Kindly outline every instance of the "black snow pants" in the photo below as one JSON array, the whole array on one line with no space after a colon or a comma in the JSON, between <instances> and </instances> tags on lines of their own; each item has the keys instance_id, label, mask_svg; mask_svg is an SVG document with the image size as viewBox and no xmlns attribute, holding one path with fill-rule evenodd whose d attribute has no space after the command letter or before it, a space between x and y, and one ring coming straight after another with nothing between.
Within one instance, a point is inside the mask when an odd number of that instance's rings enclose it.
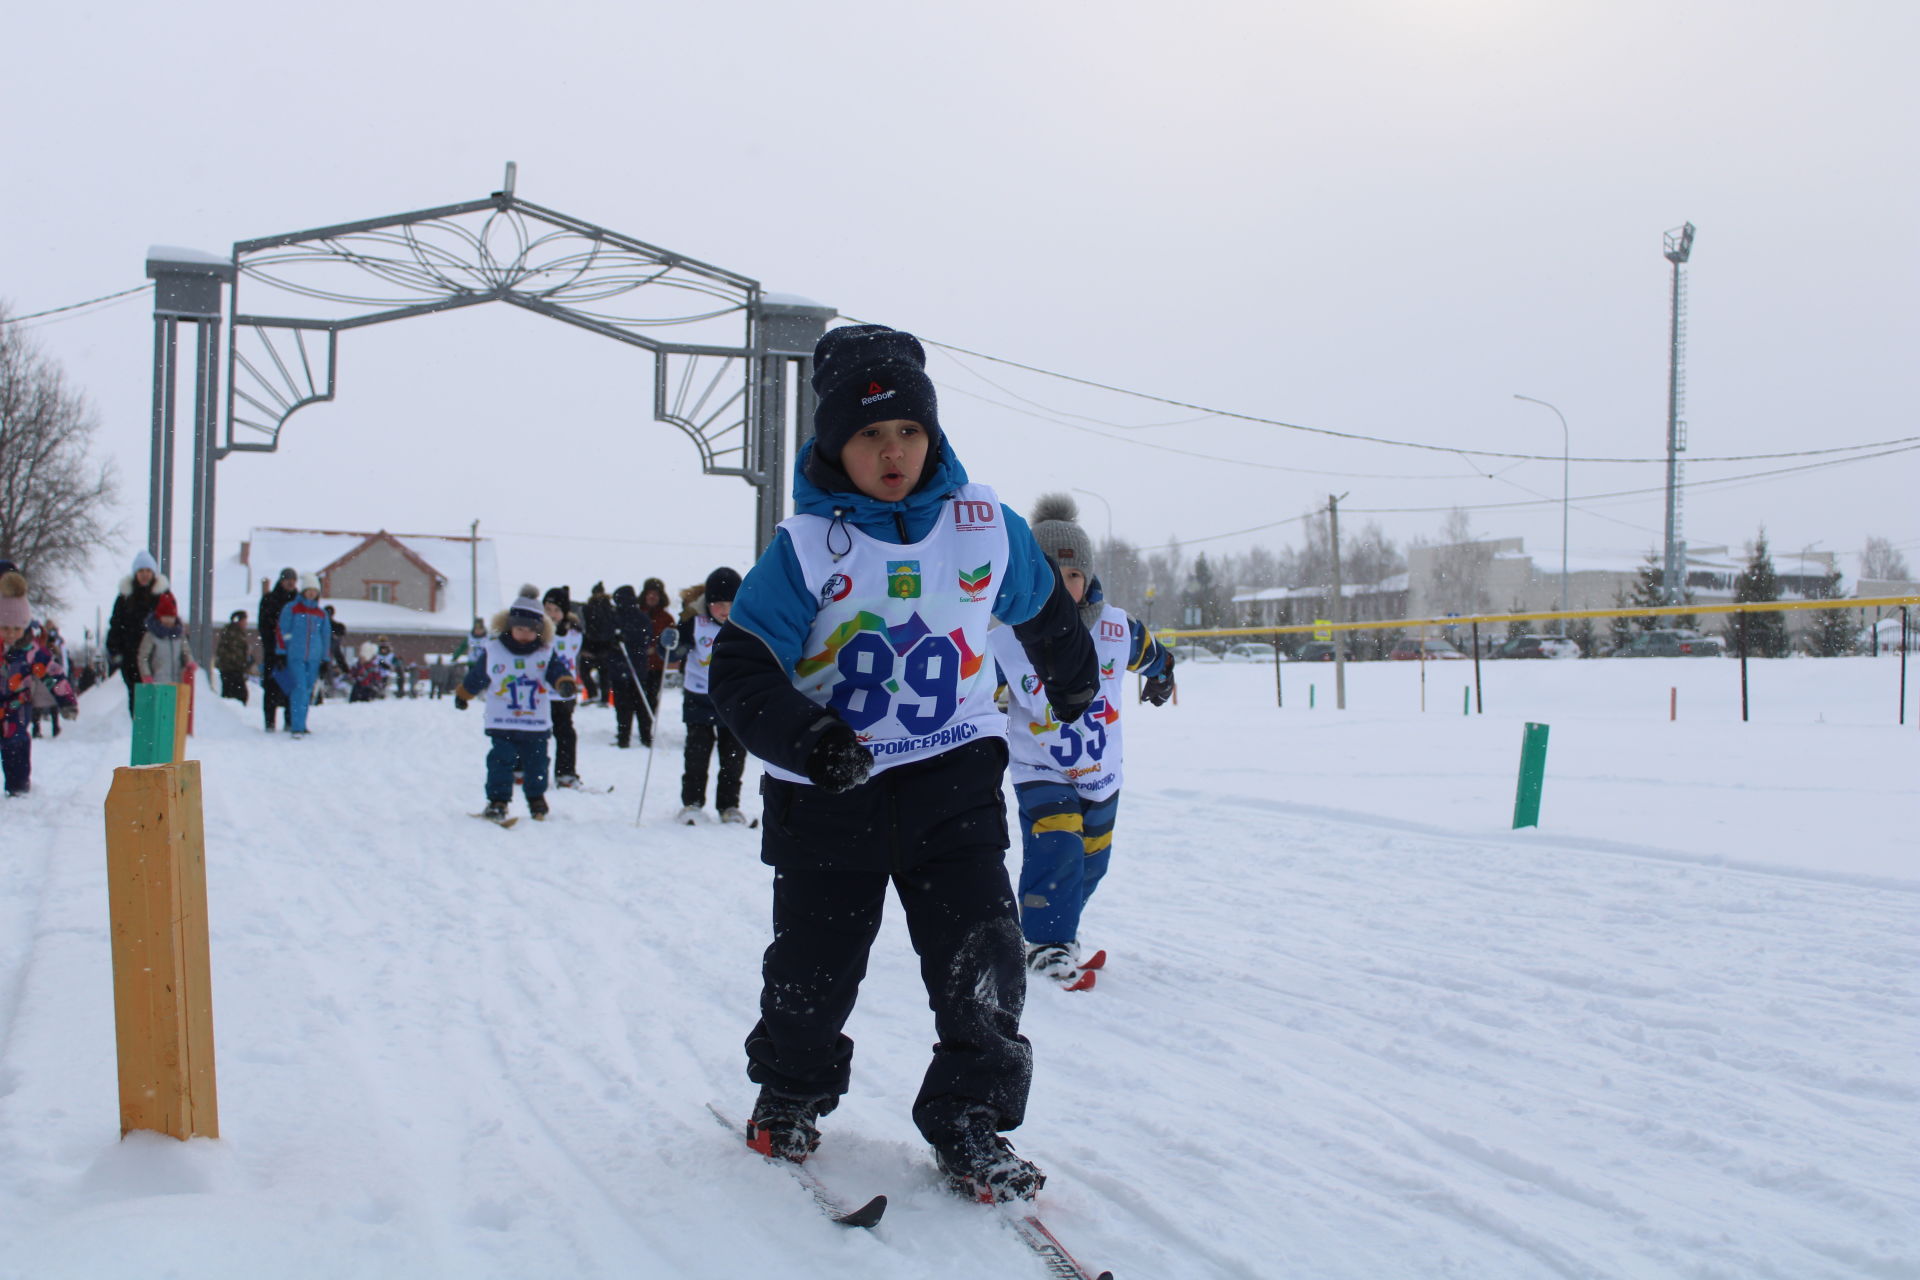
<instances>
[{"instance_id":1,"label":"black snow pants","mask_svg":"<svg viewBox=\"0 0 1920 1280\"><path fill-rule=\"evenodd\" d=\"M991 739L893 769L840 796L770 777L764 783L763 860L775 866L772 942L764 953L761 1017L746 1040L750 1080L796 1096L837 1098L849 1088L853 1041L845 1034L891 886L901 903L935 1022L937 1044L912 1110L915 1122L929 1141L948 1132L964 1109L985 1103L1005 1131L1023 1120L1032 1070L1030 1042L1018 1032L1025 992L1024 950L1013 893L1005 866L1006 820L1000 785L1006 759L1004 743Z\"/></svg>"}]
</instances>

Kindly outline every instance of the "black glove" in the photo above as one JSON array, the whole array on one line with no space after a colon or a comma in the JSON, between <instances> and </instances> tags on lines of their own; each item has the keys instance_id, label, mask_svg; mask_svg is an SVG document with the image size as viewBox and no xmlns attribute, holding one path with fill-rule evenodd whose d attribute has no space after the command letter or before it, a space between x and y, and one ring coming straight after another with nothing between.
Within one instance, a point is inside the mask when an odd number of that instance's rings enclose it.
<instances>
[{"instance_id":1,"label":"black glove","mask_svg":"<svg viewBox=\"0 0 1920 1280\"><path fill-rule=\"evenodd\" d=\"M864 782L870 774L874 759L872 753L858 741L852 729L842 723L837 723L826 731L817 741L808 758L806 772L809 779L824 792L835 794L850 790Z\"/></svg>"},{"instance_id":2,"label":"black glove","mask_svg":"<svg viewBox=\"0 0 1920 1280\"><path fill-rule=\"evenodd\" d=\"M663 656L669 655L680 645L680 636L677 630L671 627L662 630L656 641L656 647Z\"/></svg>"},{"instance_id":3,"label":"black glove","mask_svg":"<svg viewBox=\"0 0 1920 1280\"><path fill-rule=\"evenodd\" d=\"M460 692L456 692L453 697L455 709L463 711L467 709L470 700Z\"/></svg>"},{"instance_id":4,"label":"black glove","mask_svg":"<svg viewBox=\"0 0 1920 1280\"><path fill-rule=\"evenodd\" d=\"M1166 665L1161 675L1146 680L1141 691L1141 700L1155 706L1165 706L1174 694L1175 686L1173 674L1174 660L1169 652L1166 657Z\"/></svg>"},{"instance_id":5,"label":"black glove","mask_svg":"<svg viewBox=\"0 0 1920 1280\"><path fill-rule=\"evenodd\" d=\"M1097 680L1094 684L1078 689L1061 689L1047 688L1048 700L1056 719L1062 724L1070 724L1078 721L1099 692Z\"/></svg>"}]
</instances>

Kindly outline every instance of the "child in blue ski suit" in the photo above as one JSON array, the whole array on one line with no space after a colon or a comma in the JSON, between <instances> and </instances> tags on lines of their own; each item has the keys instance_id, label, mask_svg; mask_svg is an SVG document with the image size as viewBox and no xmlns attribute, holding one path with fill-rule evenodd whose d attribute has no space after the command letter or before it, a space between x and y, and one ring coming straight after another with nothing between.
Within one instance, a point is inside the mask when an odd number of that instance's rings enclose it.
<instances>
[{"instance_id":1,"label":"child in blue ski suit","mask_svg":"<svg viewBox=\"0 0 1920 1280\"><path fill-rule=\"evenodd\" d=\"M486 732L492 743L487 758L486 807L481 816L497 821L505 819L518 773L531 816L540 821L548 815L549 752L553 699L573 696L576 682L566 657L555 649L555 625L546 613L536 586L525 586L511 607L493 619L493 634L473 647L468 673L454 692L455 708L464 711L469 701L485 692Z\"/></svg>"},{"instance_id":2,"label":"child in blue ski suit","mask_svg":"<svg viewBox=\"0 0 1920 1280\"><path fill-rule=\"evenodd\" d=\"M1019 886L1028 968L1070 990L1089 990L1105 960L1104 950L1082 959L1078 937L1083 910L1108 868L1122 777L1121 714L1128 674L1147 677L1141 696L1152 705L1163 705L1173 696L1173 656L1136 620L1103 599L1094 569L1091 539L1077 522L1077 506L1066 495L1046 495L1034 507L1032 529L1036 542L1054 557L1096 647L1102 691L1077 724L1059 723L1021 648L1000 630L989 641L1008 693L1010 755L1020 815L1023 855Z\"/></svg>"},{"instance_id":3,"label":"child in blue ski suit","mask_svg":"<svg viewBox=\"0 0 1920 1280\"><path fill-rule=\"evenodd\" d=\"M793 515L746 577L715 645L710 688L720 719L764 765L762 860L774 867L772 940L764 955L760 1019L747 1037L748 1077L762 1087L748 1126L749 1143L765 1154L801 1161L818 1145L817 1118L833 1110L849 1085L853 1041L844 1034L891 886L903 906L939 1039L912 1113L954 1191L991 1201L1031 1197L1045 1178L1000 1135L1022 1122L1031 1076L1031 1046L1018 1030L1026 983L1016 907L1006 870L1005 731L985 653L989 616L1011 625L1064 720L1073 721L1099 691L1090 641L1056 569L1022 521L986 487L971 483L939 424L919 341L881 325L830 330L814 351L815 435L797 457Z\"/></svg>"},{"instance_id":4,"label":"child in blue ski suit","mask_svg":"<svg viewBox=\"0 0 1920 1280\"><path fill-rule=\"evenodd\" d=\"M307 720L321 666L328 658L333 643L333 632L331 618L318 603L321 585L317 574L309 572L300 575L300 594L283 606L278 620L277 651L283 660L270 677L279 682L288 699L287 722L290 735L297 740L308 736Z\"/></svg>"}]
</instances>

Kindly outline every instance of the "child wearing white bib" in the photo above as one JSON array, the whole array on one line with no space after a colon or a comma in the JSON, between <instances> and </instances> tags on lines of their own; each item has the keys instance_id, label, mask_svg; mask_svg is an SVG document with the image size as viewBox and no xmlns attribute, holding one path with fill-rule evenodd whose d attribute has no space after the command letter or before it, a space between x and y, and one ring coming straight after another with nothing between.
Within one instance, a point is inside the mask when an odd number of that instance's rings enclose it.
<instances>
[{"instance_id":1,"label":"child wearing white bib","mask_svg":"<svg viewBox=\"0 0 1920 1280\"><path fill-rule=\"evenodd\" d=\"M940 427L919 341L881 325L832 329L814 350L815 437L800 449L794 485L795 511L744 580L714 647L710 693L720 718L763 763L762 860L775 868L772 939L764 955L760 1018L747 1037L748 1078L762 1086L748 1126L748 1143L766 1155L802 1161L821 1141L817 1122L848 1089L853 1042L845 1033L890 888L901 901L939 1037L911 1113L951 1188L969 1198L998 1201L1032 1197L1045 1177L1002 1136L1023 1120L1032 1070L1031 1045L1018 1031L1026 984L1017 909L1006 867L1005 718L996 712L986 634L990 617L1012 626L1062 721L1074 721L1099 691L1091 641L1056 570L1019 517L967 476Z\"/></svg>"}]
</instances>

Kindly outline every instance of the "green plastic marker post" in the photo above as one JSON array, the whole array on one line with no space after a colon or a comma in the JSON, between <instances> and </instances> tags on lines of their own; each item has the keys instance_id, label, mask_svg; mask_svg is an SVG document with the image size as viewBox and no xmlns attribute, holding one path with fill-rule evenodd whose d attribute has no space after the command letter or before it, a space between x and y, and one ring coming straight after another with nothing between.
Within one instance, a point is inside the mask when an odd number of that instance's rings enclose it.
<instances>
[{"instance_id":1,"label":"green plastic marker post","mask_svg":"<svg viewBox=\"0 0 1920 1280\"><path fill-rule=\"evenodd\" d=\"M1310 689L1309 706L1311 710L1315 706L1315 702L1317 687L1310 683Z\"/></svg>"},{"instance_id":2,"label":"green plastic marker post","mask_svg":"<svg viewBox=\"0 0 1920 1280\"><path fill-rule=\"evenodd\" d=\"M1472 690L1471 686L1463 686L1463 716L1469 716L1471 713L1471 694Z\"/></svg>"},{"instance_id":3,"label":"green plastic marker post","mask_svg":"<svg viewBox=\"0 0 1920 1280\"><path fill-rule=\"evenodd\" d=\"M135 710L130 764L137 766L172 763L175 735L177 686L169 683L139 684L135 689Z\"/></svg>"},{"instance_id":4,"label":"green plastic marker post","mask_svg":"<svg viewBox=\"0 0 1920 1280\"><path fill-rule=\"evenodd\" d=\"M1538 826L1540 806L1542 797L1549 730L1548 725L1529 723L1524 728L1522 753L1513 823L1515 829Z\"/></svg>"}]
</instances>

